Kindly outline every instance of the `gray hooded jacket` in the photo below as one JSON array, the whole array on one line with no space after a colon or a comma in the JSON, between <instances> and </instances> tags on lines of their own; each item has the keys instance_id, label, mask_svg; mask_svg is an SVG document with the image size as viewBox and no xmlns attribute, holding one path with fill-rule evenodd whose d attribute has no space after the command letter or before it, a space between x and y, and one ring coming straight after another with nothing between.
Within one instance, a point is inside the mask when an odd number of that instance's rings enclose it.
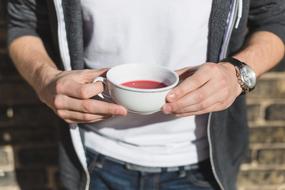
<instances>
[{"instance_id":1,"label":"gray hooded jacket","mask_svg":"<svg viewBox=\"0 0 285 190\"><path fill-rule=\"evenodd\" d=\"M80 0L10 0L8 4L9 23L8 30L8 44L17 38L25 35L36 36L42 38L50 55L59 68L67 70L74 69L84 69L83 49L82 14ZM209 25L209 39L207 61L216 62L240 50L249 34L256 31L268 31L273 33L280 37L284 42L285 38L285 0L213 0L212 8ZM210 147L210 159L214 175L221 189L228 190L236 190L236 180L240 164L247 152L248 144L248 131L246 113L245 96L240 96L236 100L228 109L218 112L210 113L208 128L208 135ZM66 189L73 190L88 190L89 183L90 179L87 171L86 160L82 143L82 137L80 128L75 126L68 127L64 126L59 126L61 130L60 157L60 165L61 179Z\"/></svg>"}]
</instances>

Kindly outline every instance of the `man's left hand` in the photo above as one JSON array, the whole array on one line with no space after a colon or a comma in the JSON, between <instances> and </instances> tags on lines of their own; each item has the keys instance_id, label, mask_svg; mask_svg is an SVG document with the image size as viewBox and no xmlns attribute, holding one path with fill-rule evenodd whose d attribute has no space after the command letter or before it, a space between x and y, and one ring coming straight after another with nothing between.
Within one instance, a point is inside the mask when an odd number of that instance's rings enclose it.
<instances>
[{"instance_id":1,"label":"man's left hand","mask_svg":"<svg viewBox=\"0 0 285 190\"><path fill-rule=\"evenodd\" d=\"M237 80L236 73L234 66L228 63L207 63L195 68L184 68L177 71L178 74L183 81L168 94L166 98L167 103L163 106L162 111L166 114L174 114L180 117L195 115L224 110L230 106L241 92L242 90Z\"/></svg>"}]
</instances>

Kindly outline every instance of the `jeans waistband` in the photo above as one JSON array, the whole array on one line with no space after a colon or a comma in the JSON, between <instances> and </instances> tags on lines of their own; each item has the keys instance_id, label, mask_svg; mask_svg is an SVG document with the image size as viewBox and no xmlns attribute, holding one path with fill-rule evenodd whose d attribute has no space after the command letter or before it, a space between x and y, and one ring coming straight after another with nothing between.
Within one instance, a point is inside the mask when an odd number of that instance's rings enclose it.
<instances>
[{"instance_id":1,"label":"jeans waistband","mask_svg":"<svg viewBox=\"0 0 285 190\"><path fill-rule=\"evenodd\" d=\"M102 163L106 161L108 161L116 163L122 165L127 169L129 170L143 172L148 173L152 173L171 172L175 172L180 171L178 172L184 171L195 170L201 168L201 166L206 165L209 163L209 159L196 163L182 166L166 167L151 167L138 165L130 163L120 160L101 154L92 150L88 149L87 151L92 154L93 154L97 161L101 161Z\"/></svg>"}]
</instances>

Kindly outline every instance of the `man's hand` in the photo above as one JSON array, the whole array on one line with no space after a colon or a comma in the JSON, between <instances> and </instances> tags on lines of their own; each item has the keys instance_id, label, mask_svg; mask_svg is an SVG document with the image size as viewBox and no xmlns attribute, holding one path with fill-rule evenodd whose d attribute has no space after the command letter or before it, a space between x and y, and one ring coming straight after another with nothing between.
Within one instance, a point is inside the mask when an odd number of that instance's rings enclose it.
<instances>
[{"instance_id":1,"label":"man's hand","mask_svg":"<svg viewBox=\"0 0 285 190\"><path fill-rule=\"evenodd\" d=\"M166 96L167 103L163 107L163 112L167 114L172 113L182 117L187 116L194 115L198 115L211 112L224 110L230 106L241 92L242 90L238 83L234 66L228 63L221 63L217 64L213 63L207 63L195 68L185 68L177 71L180 77L183 81Z\"/></svg>"},{"instance_id":2,"label":"man's hand","mask_svg":"<svg viewBox=\"0 0 285 190\"><path fill-rule=\"evenodd\" d=\"M104 88L101 82L92 83L94 79L99 76L106 72L106 69L102 69L100 70L89 70L67 71L59 71L53 74L53 77L49 77L49 80L48 80L36 90L41 100L45 103L60 117L69 123L85 123L96 122L105 119L114 115L126 115L127 111L124 107L114 104L92 99L91 98L101 93Z\"/></svg>"},{"instance_id":3,"label":"man's hand","mask_svg":"<svg viewBox=\"0 0 285 190\"><path fill-rule=\"evenodd\" d=\"M93 80L97 77L105 73L108 69L96 70L85 70L63 71L59 71L56 66L47 53L40 38L32 36L25 36L16 39L9 45L9 52L17 69L26 81L34 88L42 102L46 104L60 117L69 123L86 123L99 121L113 115L127 115L127 110L123 107L118 105L92 99L90 99L103 91L103 84L99 82L93 83Z\"/></svg>"}]
</instances>

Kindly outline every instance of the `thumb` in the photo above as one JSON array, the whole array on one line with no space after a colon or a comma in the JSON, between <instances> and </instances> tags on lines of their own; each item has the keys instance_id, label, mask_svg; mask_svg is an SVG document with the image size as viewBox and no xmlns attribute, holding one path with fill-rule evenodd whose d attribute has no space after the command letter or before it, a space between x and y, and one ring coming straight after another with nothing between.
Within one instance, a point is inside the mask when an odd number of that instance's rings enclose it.
<instances>
[{"instance_id":1,"label":"thumb","mask_svg":"<svg viewBox=\"0 0 285 190\"><path fill-rule=\"evenodd\" d=\"M84 92L85 92L85 98L90 98L99 94L103 92L104 90L104 86L105 84L101 81L100 80L95 82L94 81L97 77L104 76L107 74L105 73L109 70L106 68L102 68L104 69L92 70L87 70L86 74L84 75L85 77L85 83L82 87Z\"/></svg>"},{"instance_id":2,"label":"thumb","mask_svg":"<svg viewBox=\"0 0 285 190\"><path fill-rule=\"evenodd\" d=\"M86 83L93 83L93 82L97 77L101 76L105 76L108 70L107 68L102 68L104 69L93 69L85 70L82 74L82 79L83 81L81 82Z\"/></svg>"},{"instance_id":3,"label":"thumb","mask_svg":"<svg viewBox=\"0 0 285 190\"><path fill-rule=\"evenodd\" d=\"M76 75L76 80L74 80L70 86L70 88L67 87L66 90L67 91L66 93L71 96L74 97L82 99L88 99L93 97L103 92L104 90L104 86L103 82L97 81L99 82L93 82L96 78L100 76L104 76L108 70L109 69L103 68L105 69L97 69L99 70L91 69L85 70L78 75Z\"/></svg>"},{"instance_id":4,"label":"thumb","mask_svg":"<svg viewBox=\"0 0 285 190\"><path fill-rule=\"evenodd\" d=\"M104 90L104 84L101 82L98 81L94 83L87 83L82 86L82 91L84 95L82 98L84 99L88 99L93 97L103 92Z\"/></svg>"}]
</instances>

